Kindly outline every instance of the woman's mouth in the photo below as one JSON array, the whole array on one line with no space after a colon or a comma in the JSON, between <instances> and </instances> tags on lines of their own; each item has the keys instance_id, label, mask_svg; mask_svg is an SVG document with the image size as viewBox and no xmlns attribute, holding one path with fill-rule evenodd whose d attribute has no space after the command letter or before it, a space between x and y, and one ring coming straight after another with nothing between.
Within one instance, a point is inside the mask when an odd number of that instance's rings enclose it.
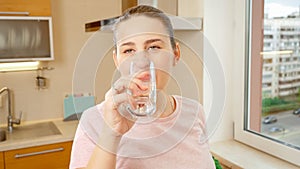
<instances>
[{"instance_id":1,"label":"woman's mouth","mask_svg":"<svg viewBox=\"0 0 300 169\"><path fill-rule=\"evenodd\" d=\"M151 78L150 72L141 72L143 73L139 73L135 78L139 79L140 80L145 82L149 82Z\"/></svg>"}]
</instances>

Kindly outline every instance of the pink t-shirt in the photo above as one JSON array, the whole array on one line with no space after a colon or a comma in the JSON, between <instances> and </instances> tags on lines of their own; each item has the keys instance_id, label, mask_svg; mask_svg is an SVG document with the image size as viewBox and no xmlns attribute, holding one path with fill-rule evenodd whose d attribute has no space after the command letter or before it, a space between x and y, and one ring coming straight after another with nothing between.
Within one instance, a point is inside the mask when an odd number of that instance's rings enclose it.
<instances>
[{"instance_id":1,"label":"pink t-shirt","mask_svg":"<svg viewBox=\"0 0 300 169\"><path fill-rule=\"evenodd\" d=\"M150 123L139 122L139 120L134 125L131 130L122 137L117 153L117 157L116 168L119 169L215 169L215 165L209 150L208 142L205 131L205 120L202 106L196 101L178 96L174 96L176 103L176 109L174 113L168 117L156 119ZM105 149L105 146L97 144L98 139L101 132L101 124L103 123L102 114L101 116L103 104L100 104L85 111L82 116L74 139L71 156L70 169L85 168L96 145Z\"/></svg>"}]
</instances>

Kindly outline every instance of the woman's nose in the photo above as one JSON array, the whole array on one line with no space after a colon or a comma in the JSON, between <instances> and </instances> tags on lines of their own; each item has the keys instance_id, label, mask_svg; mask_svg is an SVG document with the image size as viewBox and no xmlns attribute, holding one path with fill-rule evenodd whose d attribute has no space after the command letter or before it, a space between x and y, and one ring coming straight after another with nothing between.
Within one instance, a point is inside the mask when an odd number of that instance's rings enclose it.
<instances>
[{"instance_id":1,"label":"woman's nose","mask_svg":"<svg viewBox=\"0 0 300 169\"><path fill-rule=\"evenodd\" d=\"M147 52L138 52L140 53L136 53L134 57L132 59L134 60L132 60L135 64L136 67L141 69L145 69L145 68L149 67L150 63L150 60L148 55Z\"/></svg>"}]
</instances>

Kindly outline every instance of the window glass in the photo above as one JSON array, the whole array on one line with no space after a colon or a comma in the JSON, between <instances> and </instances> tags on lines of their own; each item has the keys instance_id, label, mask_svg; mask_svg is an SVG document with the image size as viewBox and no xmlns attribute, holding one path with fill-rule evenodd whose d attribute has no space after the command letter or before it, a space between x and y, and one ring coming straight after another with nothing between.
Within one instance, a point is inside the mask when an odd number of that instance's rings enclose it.
<instances>
[{"instance_id":1,"label":"window glass","mask_svg":"<svg viewBox=\"0 0 300 169\"><path fill-rule=\"evenodd\" d=\"M252 5L252 13L249 43L250 45L248 63L250 64L248 68L248 101L247 122L245 125L245 129L259 134L265 137L300 150L300 55L299 51L300 37L300 0L265 0L263 3L263 12L253 12L256 10Z\"/></svg>"}]
</instances>

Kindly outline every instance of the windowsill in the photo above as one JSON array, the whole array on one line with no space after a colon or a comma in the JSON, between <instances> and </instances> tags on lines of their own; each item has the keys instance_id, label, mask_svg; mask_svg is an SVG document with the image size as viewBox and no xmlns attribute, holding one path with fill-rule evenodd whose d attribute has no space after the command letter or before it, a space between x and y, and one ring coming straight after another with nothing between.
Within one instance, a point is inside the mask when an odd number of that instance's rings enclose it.
<instances>
[{"instance_id":1,"label":"windowsill","mask_svg":"<svg viewBox=\"0 0 300 169\"><path fill-rule=\"evenodd\" d=\"M224 141L212 143L210 143L210 146L211 152L216 159L218 159L221 164L229 168L237 169L241 169L245 168L250 169L261 169L259 168L268 169L286 168L293 169L298 169L300 168L290 163L283 160L277 158L271 155L265 153L254 148L241 143L234 140L227 140L229 141Z\"/></svg>"}]
</instances>

